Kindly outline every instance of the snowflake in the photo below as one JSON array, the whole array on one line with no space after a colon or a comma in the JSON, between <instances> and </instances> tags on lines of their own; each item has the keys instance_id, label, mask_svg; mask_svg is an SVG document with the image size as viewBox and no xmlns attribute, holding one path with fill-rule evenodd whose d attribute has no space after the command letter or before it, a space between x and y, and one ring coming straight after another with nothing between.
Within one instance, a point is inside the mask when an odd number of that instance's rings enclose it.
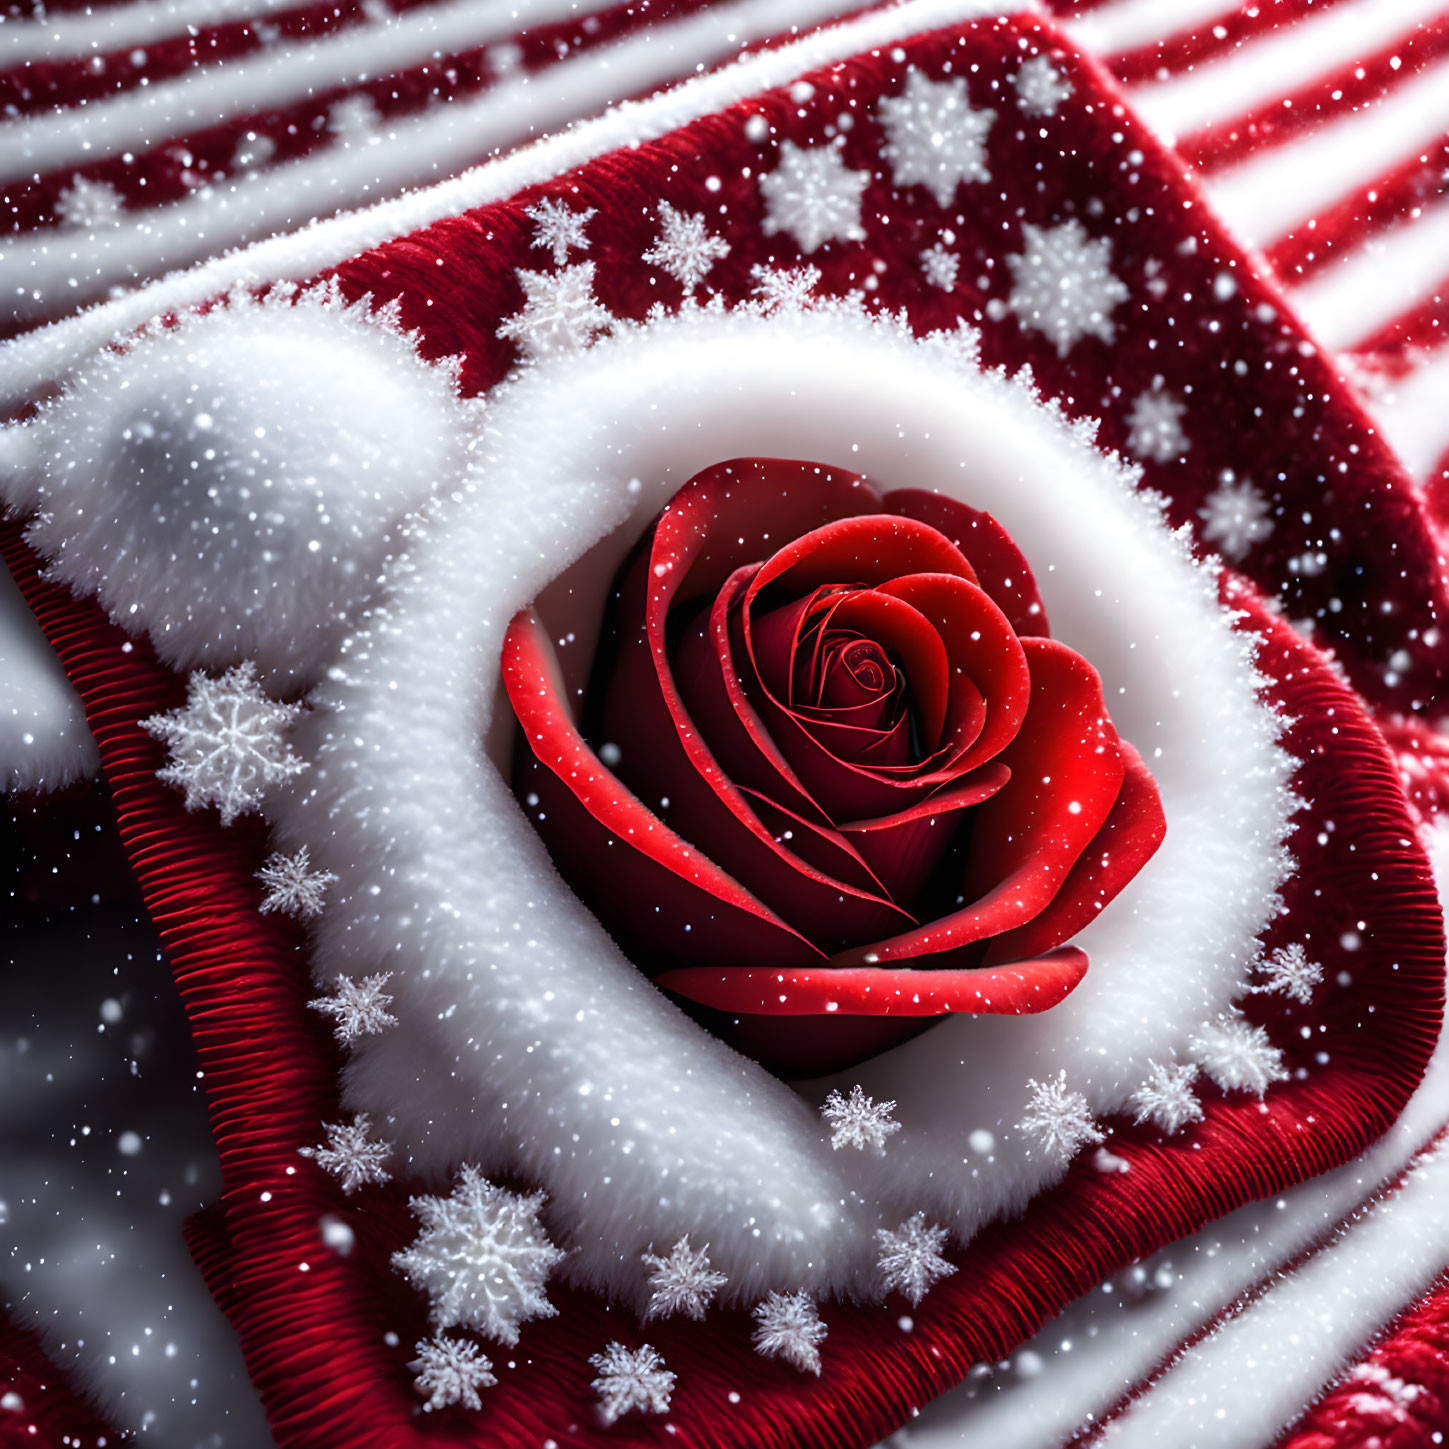
<instances>
[{"instance_id":1,"label":"snowflake","mask_svg":"<svg viewBox=\"0 0 1449 1449\"><path fill-rule=\"evenodd\" d=\"M1186 405L1156 383L1152 388L1139 394L1133 403L1128 418L1130 430L1126 445L1138 457L1160 463L1168 463L1182 456L1189 449L1189 441L1181 426L1181 420L1187 411Z\"/></svg>"},{"instance_id":2,"label":"snowflake","mask_svg":"<svg viewBox=\"0 0 1449 1449\"><path fill-rule=\"evenodd\" d=\"M247 661L212 679L198 670L189 676L186 706L177 710L140 721L140 728L169 745L170 762L156 773L159 780L185 790L185 807L192 811L215 803L220 808L222 825L230 825L238 816L257 810L268 787L303 772L307 764L295 755L285 737L286 728L303 712L300 705L284 705L267 697L257 681L255 665Z\"/></svg>"},{"instance_id":3,"label":"snowflake","mask_svg":"<svg viewBox=\"0 0 1449 1449\"><path fill-rule=\"evenodd\" d=\"M815 1303L804 1290L786 1294L772 1291L752 1309L757 1324L752 1338L756 1351L762 1355L783 1358L802 1373L821 1374L819 1344L827 1337L828 1329L821 1320Z\"/></svg>"},{"instance_id":4,"label":"snowflake","mask_svg":"<svg viewBox=\"0 0 1449 1449\"><path fill-rule=\"evenodd\" d=\"M677 211L668 201L660 200L661 229L651 249L643 253L643 261L660 268L682 284L687 295L691 295L716 262L729 254L731 246L720 237L709 232L702 214Z\"/></svg>"},{"instance_id":5,"label":"snowflake","mask_svg":"<svg viewBox=\"0 0 1449 1449\"><path fill-rule=\"evenodd\" d=\"M394 998L382 989L393 974L389 972L366 977L359 983L339 974L335 979L335 995L312 1000L309 1006L335 1018L334 1035L341 1044L349 1045L361 1036L376 1034L397 1021L386 1009Z\"/></svg>"},{"instance_id":6,"label":"snowflake","mask_svg":"<svg viewBox=\"0 0 1449 1449\"><path fill-rule=\"evenodd\" d=\"M767 214L762 227L766 235L788 232L807 256L832 239L861 240L866 235L861 222L862 195L871 178L868 171L847 169L836 145L800 147L787 140L782 143L778 169L760 176L759 186L764 196Z\"/></svg>"},{"instance_id":7,"label":"snowflake","mask_svg":"<svg viewBox=\"0 0 1449 1449\"><path fill-rule=\"evenodd\" d=\"M955 286L960 269L960 257L946 248L940 241L919 255L919 262L928 284L950 291Z\"/></svg>"},{"instance_id":8,"label":"snowflake","mask_svg":"<svg viewBox=\"0 0 1449 1449\"><path fill-rule=\"evenodd\" d=\"M406 1249L394 1254L392 1262L414 1288L424 1289L430 1297L430 1321L437 1330L462 1325L510 1346L517 1343L522 1322L557 1314L543 1293L549 1272L565 1255L550 1242L537 1218L545 1199L541 1192L523 1196L490 1183L475 1166L465 1165L450 1197L424 1196L410 1198L410 1207L423 1226L416 1240Z\"/></svg>"},{"instance_id":9,"label":"snowflake","mask_svg":"<svg viewBox=\"0 0 1449 1449\"><path fill-rule=\"evenodd\" d=\"M414 1345L418 1357L407 1366L415 1372L414 1388L429 1397L424 1410L430 1411L461 1403L468 1410L480 1410L483 1404L477 1389L491 1387L497 1383L491 1363L475 1342L436 1335L430 1340L420 1340Z\"/></svg>"},{"instance_id":10,"label":"snowflake","mask_svg":"<svg viewBox=\"0 0 1449 1449\"><path fill-rule=\"evenodd\" d=\"M532 243L533 247L550 250L555 265L562 267L566 262L571 249L587 250L591 246L585 231L586 224L596 213L596 209L590 208L576 212L559 199L549 197L526 209L525 213L535 224L536 235Z\"/></svg>"},{"instance_id":11,"label":"snowflake","mask_svg":"<svg viewBox=\"0 0 1449 1449\"><path fill-rule=\"evenodd\" d=\"M1111 239L1090 237L1077 219L1072 219L1056 227L1046 228L1023 224L1024 253L1007 256L1014 283L1008 302L1023 327L1043 332L1063 358L1080 339L1091 334L1110 344L1115 330L1109 315L1115 306L1129 297L1128 287L1110 270Z\"/></svg>"},{"instance_id":12,"label":"snowflake","mask_svg":"<svg viewBox=\"0 0 1449 1449\"><path fill-rule=\"evenodd\" d=\"M878 1264L886 1290L900 1291L915 1306L937 1280L955 1273L958 1269L941 1255L948 1231L940 1225L928 1225L924 1213L918 1212L895 1230L877 1229L875 1235L881 1248Z\"/></svg>"},{"instance_id":13,"label":"snowflake","mask_svg":"<svg viewBox=\"0 0 1449 1449\"><path fill-rule=\"evenodd\" d=\"M73 176L71 185L60 192L54 206L56 218L67 229L89 232L116 227L122 223L123 199L117 190L106 182L93 181L77 174Z\"/></svg>"},{"instance_id":14,"label":"snowflake","mask_svg":"<svg viewBox=\"0 0 1449 1449\"><path fill-rule=\"evenodd\" d=\"M894 1100L877 1103L857 1084L852 1087L848 1099L835 1090L829 1094L821 1110L832 1129L831 1146L835 1151L847 1146L862 1150L870 1147L880 1154L884 1153L887 1138L902 1128L890 1115L896 1104Z\"/></svg>"},{"instance_id":15,"label":"snowflake","mask_svg":"<svg viewBox=\"0 0 1449 1449\"><path fill-rule=\"evenodd\" d=\"M520 269L516 273L526 293L524 309L497 328L497 336L517 341L528 357L539 358L562 355L586 347L598 334L611 328L617 319L593 296L595 263L589 262L567 267L553 274Z\"/></svg>"},{"instance_id":16,"label":"snowflake","mask_svg":"<svg viewBox=\"0 0 1449 1449\"><path fill-rule=\"evenodd\" d=\"M1168 1135L1174 1135L1189 1123L1201 1120L1204 1114L1202 1106L1191 1088L1200 1070L1196 1065L1175 1063L1166 1065L1148 1061L1149 1077L1132 1096L1131 1104L1136 1110L1135 1120L1139 1123L1151 1120Z\"/></svg>"},{"instance_id":17,"label":"snowflake","mask_svg":"<svg viewBox=\"0 0 1449 1449\"><path fill-rule=\"evenodd\" d=\"M372 1140L369 1136L371 1121L367 1114L356 1114L351 1124L323 1124L328 1139L324 1145L300 1148L299 1154L313 1159L325 1170L339 1180L344 1194L350 1196L361 1187L370 1183L381 1184L390 1180L390 1175L383 1165L392 1151L392 1143Z\"/></svg>"},{"instance_id":18,"label":"snowflake","mask_svg":"<svg viewBox=\"0 0 1449 1449\"><path fill-rule=\"evenodd\" d=\"M1204 1026L1188 1045L1192 1055L1217 1085L1226 1091L1249 1090L1261 1098L1271 1083L1288 1077L1280 1051L1272 1045L1265 1030L1237 1014L1221 1014L1215 1023Z\"/></svg>"},{"instance_id":19,"label":"snowflake","mask_svg":"<svg viewBox=\"0 0 1449 1449\"><path fill-rule=\"evenodd\" d=\"M917 183L925 185L943 209L952 203L960 183L990 180L985 158L985 140L997 113L989 109L973 110L969 105L964 78L934 82L913 65L908 70L903 94L881 100L877 109L888 140L881 153L892 164L894 185L901 188Z\"/></svg>"},{"instance_id":20,"label":"snowflake","mask_svg":"<svg viewBox=\"0 0 1449 1449\"><path fill-rule=\"evenodd\" d=\"M707 1248L698 1250L692 1249L687 1235L676 1244L667 1258L650 1253L642 1254L642 1261L651 1268L650 1278L651 1296L643 1319L667 1316L680 1312L692 1319L702 1320L717 1291L727 1283L727 1276L711 1269Z\"/></svg>"},{"instance_id":21,"label":"snowflake","mask_svg":"<svg viewBox=\"0 0 1449 1449\"><path fill-rule=\"evenodd\" d=\"M1255 962L1254 968L1262 978L1262 982L1251 989L1256 993L1277 992L1303 1004L1310 1003L1315 988L1322 982L1324 973L1321 965L1309 959L1302 944L1295 943L1275 951L1266 958Z\"/></svg>"},{"instance_id":22,"label":"snowflake","mask_svg":"<svg viewBox=\"0 0 1449 1449\"><path fill-rule=\"evenodd\" d=\"M811 265L795 268L773 268L758 264L751 268L751 275L755 282L754 293L760 299L759 306L766 312L790 312L804 310L814 299L814 290L822 277L819 269Z\"/></svg>"},{"instance_id":23,"label":"snowflake","mask_svg":"<svg viewBox=\"0 0 1449 1449\"><path fill-rule=\"evenodd\" d=\"M1203 520L1202 537L1206 542L1217 543L1230 560L1240 561L1252 547L1270 536L1274 526L1269 514L1269 505L1260 492L1248 481L1236 482L1232 473L1228 471L1223 475L1218 488L1208 495L1197 515Z\"/></svg>"},{"instance_id":24,"label":"snowflake","mask_svg":"<svg viewBox=\"0 0 1449 1449\"><path fill-rule=\"evenodd\" d=\"M374 141L381 139L375 134L381 120L377 106L370 96L364 93L355 93L336 102L327 110L327 130L342 139L344 143L365 140Z\"/></svg>"},{"instance_id":25,"label":"snowflake","mask_svg":"<svg viewBox=\"0 0 1449 1449\"><path fill-rule=\"evenodd\" d=\"M1019 108L1023 114L1030 116L1055 116L1058 105L1073 93L1073 87L1056 69L1046 55L1039 55L1023 63L1016 76L1015 81Z\"/></svg>"},{"instance_id":26,"label":"snowflake","mask_svg":"<svg viewBox=\"0 0 1449 1449\"><path fill-rule=\"evenodd\" d=\"M302 845L292 856L276 851L269 856L255 876L268 889L259 909L263 915L278 911L304 920L317 918L323 912L326 887L339 879L333 872L311 870L308 848Z\"/></svg>"},{"instance_id":27,"label":"snowflake","mask_svg":"<svg viewBox=\"0 0 1449 1449\"><path fill-rule=\"evenodd\" d=\"M1061 1070L1056 1081L1041 1082L1030 1078L1028 1108L1019 1126L1048 1155L1065 1164L1081 1147L1103 1141L1105 1134L1095 1125L1087 1100L1079 1093L1069 1090L1066 1085L1066 1072Z\"/></svg>"},{"instance_id":28,"label":"snowflake","mask_svg":"<svg viewBox=\"0 0 1449 1449\"><path fill-rule=\"evenodd\" d=\"M599 1373L590 1385L600 1397L601 1414L607 1424L612 1424L622 1415L632 1410L663 1415L668 1412L676 1375L666 1368L662 1356L650 1345L644 1344L636 1351L616 1341L608 1344L603 1353L591 1356L589 1362Z\"/></svg>"}]
</instances>

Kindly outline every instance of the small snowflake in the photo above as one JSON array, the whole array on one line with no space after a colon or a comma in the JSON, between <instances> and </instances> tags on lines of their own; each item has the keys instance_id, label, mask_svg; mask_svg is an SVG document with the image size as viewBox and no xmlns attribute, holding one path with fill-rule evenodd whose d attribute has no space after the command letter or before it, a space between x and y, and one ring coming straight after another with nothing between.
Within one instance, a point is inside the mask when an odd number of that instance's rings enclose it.
<instances>
[{"instance_id":1,"label":"small snowflake","mask_svg":"<svg viewBox=\"0 0 1449 1449\"><path fill-rule=\"evenodd\" d=\"M1136 396L1128 416L1130 430L1126 445L1137 457L1160 463L1168 463L1184 455L1190 446L1180 421L1188 410L1184 403L1158 385Z\"/></svg>"},{"instance_id":2,"label":"small snowflake","mask_svg":"<svg viewBox=\"0 0 1449 1449\"><path fill-rule=\"evenodd\" d=\"M550 1242L537 1218L545 1199L541 1192L523 1196L490 1183L476 1167L465 1165L450 1197L422 1196L411 1198L409 1205L423 1227L410 1247L393 1255L392 1262L414 1288L426 1290L430 1299L430 1321L437 1330L461 1325L510 1346L518 1342L520 1325L531 1319L554 1316L557 1311L544 1295L549 1272L565 1255Z\"/></svg>"},{"instance_id":3,"label":"small snowflake","mask_svg":"<svg viewBox=\"0 0 1449 1449\"><path fill-rule=\"evenodd\" d=\"M374 141L381 139L375 134L382 119L373 98L364 93L356 93L343 98L332 105L327 112L327 129L346 143L363 140Z\"/></svg>"},{"instance_id":4,"label":"small snowflake","mask_svg":"<svg viewBox=\"0 0 1449 1449\"><path fill-rule=\"evenodd\" d=\"M327 1137L326 1144L298 1149L300 1155L313 1159L325 1170L339 1180L344 1194L350 1196L361 1187L370 1183L381 1184L390 1180L390 1175L383 1165L392 1151L392 1143L370 1139L371 1121L367 1114L356 1114L351 1124L323 1124Z\"/></svg>"},{"instance_id":5,"label":"small snowflake","mask_svg":"<svg viewBox=\"0 0 1449 1449\"><path fill-rule=\"evenodd\" d=\"M590 1385L599 1396L601 1413L606 1424L611 1424L624 1414L633 1410L646 1413L664 1414L669 1411L676 1375L666 1368L662 1356L650 1345L644 1344L637 1350L631 1350L615 1340L608 1344L603 1352L590 1357L589 1362L599 1373Z\"/></svg>"},{"instance_id":6,"label":"small snowflake","mask_svg":"<svg viewBox=\"0 0 1449 1449\"><path fill-rule=\"evenodd\" d=\"M866 235L861 223L862 195L871 178L869 171L847 169L838 148L832 144L801 148L788 140L781 143L779 167L758 180L768 213L761 227L766 235L788 232L807 256L832 239L861 240Z\"/></svg>"},{"instance_id":7,"label":"small snowflake","mask_svg":"<svg viewBox=\"0 0 1449 1449\"><path fill-rule=\"evenodd\" d=\"M56 219L68 230L90 232L114 228L121 224L124 205L122 195L108 183L90 180L80 175L74 175L70 186L63 189L57 197L54 208Z\"/></svg>"},{"instance_id":8,"label":"small snowflake","mask_svg":"<svg viewBox=\"0 0 1449 1449\"><path fill-rule=\"evenodd\" d=\"M965 78L957 77L949 81L931 81L920 68L909 67L903 94L879 101L877 111L888 139L881 152L892 165L894 185L901 188L918 183L925 185L942 208L950 206L961 183L990 180L984 143L997 113L989 109L974 110L969 106Z\"/></svg>"},{"instance_id":9,"label":"small snowflake","mask_svg":"<svg viewBox=\"0 0 1449 1449\"><path fill-rule=\"evenodd\" d=\"M535 224L533 247L551 251L554 264L561 267L567 262L570 249L587 250L591 246L585 230L587 222L597 214L593 207L576 212L561 200L549 197L526 209L525 213Z\"/></svg>"},{"instance_id":10,"label":"small snowflake","mask_svg":"<svg viewBox=\"0 0 1449 1449\"><path fill-rule=\"evenodd\" d=\"M687 1235L674 1246L668 1258L645 1252L641 1260L652 1269L649 1280L651 1296L644 1315L645 1321L682 1312L691 1319L702 1320L711 1301L727 1281L726 1276L712 1269L706 1249L692 1250Z\"/></svg>"},{"instance_id":11,"label":"small snowflake","mask_svg":"<svg viewBox=\"0 0 1449 1449\"><path fill-rule=\"evenodd\" d=\"M497 336L517 341L528 357L541 358L562 355L587 347L599 333L609 330L617 320L593 295L595 264L589 261L550 274L521 269L516 273L526 293L525 307L498 327Z\"/></svg>"},{"instance_id":12,"label":"small snowflake","mask_svg":"<svg viewBox=\"0 0 1449 1449\"><path fill-rule=\"evenodd\" d=\"M307 763L296 756L286 738L286 730L302 712L301 706L280 704L266 696L257 680L255 665L247 661L212 679L198 670L190 675L185 707L140 721L140 728L169 745L170 762L157 772L157 779L185 790L185 808L195 810L214 804L220 808L222 825L229 825L239 816L259 809L266 789L305 770Z\"/></svg>"},{"instance_id":13,"label":"small snowflake","mask_svg":"<svg viewBox=\"0 0 1449 1449\"><path fill-rule=\"evenodd\" d=\"M1284 1066L1281 1052L1272 1045L1265 1030L1237 1013L1220 1015L1216 1022L1202 1027L1189 1044L1190 1053L1217 1085L1226 1091L1247 1090L1261 1098L1273 1081L1286 1080L1289 1074Z\"/></svg>"},{"instance_id":14,"label":"small snowflake","mask_svg":"<svg viewBox=\"0 0 1449 1449\"><path fill-rule=\"evenodd\" d=\"M259 909L263 915L278 911L304 920L319 917L324 909L326 887L339 879L333 872L311 870L308 848L302 845L292 856L276 851L269 856L255 875L267 889Z\"/></svg>"},{"instance_id":15,"label":"small snowflake","mask_svg":"<svg viewBox=\"0 0 1449 1449\"><path fill-rule=\"evenodd\" d=\"M1040 331L1055 345L1059 356L1064 357L1081 338L1092 335L1109 344L1115 335L1110 312L1130 295L1128 287L1111 271L1111 239L1090 237L1076 218L1055 227L1046 228L1023 224L1024 252L1007 256L1014 284L1008 303L1024 328Z\"/></svg>"},{"instance_id":16,"label":"small snowflake","mask_svg":"<svg viewBox=\"0 0 1449 1449\"><path fill-rule=\"evenodd\" d=\"M879 1154L884 1154L886 1140L902 1127L890 1115L896 1104L894 1100L877 1103L857 1084L852 1087L848 1099L835 1090L830 1093L821 1109L823 1115L832 1128L831 1146L835 1151L848 1146L862 1151L869 1147Z\"/></svg>"},{"instance_id":17,"label":"small snowflake","mask_svg":"<svg viewBox=\"0 0 1449 1449\"><path fill-rule=\"evenodd\" d=\"M678 211L668 201L660 200L659 205L661 228L651 249L643 253L643 261L660 268L682 284L686 295L691 295L717 261L728 255L731 249L729 243L709 231L702 214Z\"/></svg>"},{"instance_id":18,"label":"small snowflake","mask_svg":"<svg viewBox=\"0 0 1449 1449\"><path fill-rule=\"evenodd\" d=\"M1038 117L1055 115L1059 104L1073 94L1073 87L1057 70L1047 56L1039 55L1023 63L1016 76L1015 83L1019 108L1024 115Z\"/></svg>"},{"instance_id":19,"label":"small snowflake","mask_svg":"<svg viewBox=\"0 0 1449 1449\"><path fill-rule=\"evenodd\" d=\"M1275 951L1269 956L1254 963L1254 969L1263 980L1251 988L1255 993L1277 992L1305 1005L1311 1001L1315 988L1322 982L1324 974L1322 966L1310 960L1302 944L1295 943Z\"/></svg>"},{"instance_id":20,"label":"small snowflake","mask_svg":"<svg viewBox=\"0 0 1449 1449\"><path fill-rule=\"evenodd\" d=\"M1131 1103L1136 1113L1135 1120L1139 1123L1151 1120L1168 1135L1174 1135L1189 1123L1201 1120L1204 1114L1202 1106L1191 1088L1200 1071L1196 1065L1174 1063L1165 1065L1148 1061L1149 1077L1132 1096Z\"/></svg>"},{"instance_id":21,"label":"small snowflake","mask_svg":"<svg viewBox=\"0 0 1449 1449\"><path fill-rule=\"evenodd\" d=\"M431 1411L459 1404L470 1410L480 1410L483 1404L477 1389L495 1386L497 1380L492 1371L492 1363L473 1341L437 1335L430 1340L420 1340L414 1345L418 1357L407 1366L415 1372L414 1387L419 1393L429 1396L424 1410Z\"/></svg>"},{"instance_id":22,"label":"small snowflake","mask_svg":"<svg viewBox=\"0 0 1449 1449\"><path fill-rule=\"evenodd\" d=\"M924 1213L918 1212L895 1230L877 1229L875 1235L881 1249L878 1265L886 1290L900 1291L913 1305L918 1304L935 1282L956 1272L956 1267L945 1259L941 1251L947 1239L947 1229L927 1223Z\"/></svg>"},{"instance_id":23,"label":"small snowflake","mask_svg":"<svg viewBox=\"0 0 1449 1449\"><path fill-rule=\"evenodd\" d=\"M752 1311L757 1325L751 1337L757 1353L766 1356L782 1358L802 1373L820 1375L822 1367L819 1346L829 1332L820 1318L816 1304L805 1291L786 1294L772 1290Z\"/></svg>"},{"instance_id":24,"label":"small snowflake","mask_svg":"<svg viewBox=\"0 0 1449 1449\"><path fill-rule=\"evenodd\" d=\"M938 241L932 247L921 253L918 260L927 281L930 285L949 291L956 285L960 267L960 257Z\"/></svg>"},{"instance_id":25,"label":"small snowflake","mask_svg":"<svg viewBox=\"0 0 1449 1449\"><path fill-rule=\"evenodd\" d=\"M755 281L754 293L759 300L759 306L766 312L791 312L803 310L814 301L814 290L822 277L819 269L811 265L794 268L774 268L758 264L751 268L751 276Z\"/></svg>"},{"instance_id":26,"label":"small snowflake","mask_svg":"<svg viewBox=\"0 0 1449 1449\"><path fill-rule=\"evenodd\" d=\"M334 1018L334 1035L341 1044L349 1045L362 1036L376 1034L397 1021L386 1009L394 998L382 989L391 978L391 972L365 977L361 982L354 982L340 974L335 979L335 995L314 999L309 1006Z\"/></svg>"},{"instance_id":27,"label":"small snowflake","mask_svg":"<svg viewBox=\"0 0 1449 1449\"><path fill-rule=\"evenodd\" d=\"M1019 1126L1047 1156L1063 1163L1069 1161L1081 1147L1104 1141L1104 1134L1095 1124L1086 1098L1066 1087L1066 1072L1062 1070L1055 1081L1041 1082L1031 1078L1028 1082L1030 1093L1026 1112Z\"/></svg>"},{"instance_id":28,"label":"small snowflake","mask_svg":"<svg viewBox=\"0 0 1449 1449\"><path fill-rule=\"evenodd\" d=\"M1267 539L1273 532L1274 524L1269 516L1270 506L1261 493L1247 480L1237 482L1231 472L1226 472L1217 489L1208 495L1197 514L1203 521L1201 534L1204 541L1218 545L1223 553L1234 562L1240 561L1254 545Z\"/></svg>"}]
</instances>

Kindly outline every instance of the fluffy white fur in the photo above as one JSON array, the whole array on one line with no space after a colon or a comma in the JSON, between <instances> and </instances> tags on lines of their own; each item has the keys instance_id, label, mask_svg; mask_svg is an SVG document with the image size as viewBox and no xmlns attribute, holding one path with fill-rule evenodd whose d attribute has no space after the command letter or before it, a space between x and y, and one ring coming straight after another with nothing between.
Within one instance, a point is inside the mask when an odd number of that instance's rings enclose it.
<instances>
[{"instance_id":1,"label":"fluffy white fur","mask_svg":"<svg viewBox=\"0 0 1449 1449\"><path fill-rule=\"evenodd\" d=\"M464 475L476 406L457 400L452 369L423 363L389 313L371 314L363 303L345 307L330 287L290 297L285 291L260 306L241 295L201 316L187 314L176 327L155 326L120 352L104 353L73 379L39 423L35 499L41 511L29 534L59 579L96 597L119 623L146 631L163 659L181 669L254 659L282 692L310 682L335 651L350 605L370 591L390 541L388 529L435 488Z\"/></svg>"},{"instance_id":2,"label":"fluffy white fur","mask_svg":"<svg viewBox=\"0 0 1449 1449\"><path fill-rule=\"evenodd\" d=\"M1017 1131L1031 1078L1062 1070L1099 1112L1122 1106L1148 1072L1234 996L1283 876L1291 764L1276 744L1277 720L1259 701L1246 639L1219 608L1212 573L1195 565L1127 471L1019 383L979 371L965 337L922 342L847 305L787 315L690 310L533 369L495 392L471 485L425 511L367 629L346 646L298 743L315 766L277 812L283 835L341 878L317 936L317 972L393 970L400 1026L361 1047L348 1073L348 1102L384 1117L417 1168L439 1177L460 1159L522 1174L551 1192L554 1232L575 1247L573 1277L638 1297L638 1253L691 1233L730 1280L725 1296L750 1298L771 1287L865 1291L875 1263L868 1230L924 1209L968 1236L981 1223L1019 1205L1061 1170L1033 1156ZM619 558L670 495L704 464L745 453L806 457L863 471L883 486L940 487L996 513L1033 562L1056 632L1099 666L1115 720L1155 770L1168 818L1168 838L1157 858L1082 937L1094 968L1069 1002L1041 1018L956 1018L835 1083L896 1099L903 1127L884 1160L830 1152L820 1121L802 1097L711 1039L651 989L557 876L482 743L491 721L495 757L509 738L496 665L507 619L573 565L544 610L572 677L586 670L600 601ZM967 1146L976 1127L995 1135L995 1156L978 1161Z\"/></svg>"}]
</instances>

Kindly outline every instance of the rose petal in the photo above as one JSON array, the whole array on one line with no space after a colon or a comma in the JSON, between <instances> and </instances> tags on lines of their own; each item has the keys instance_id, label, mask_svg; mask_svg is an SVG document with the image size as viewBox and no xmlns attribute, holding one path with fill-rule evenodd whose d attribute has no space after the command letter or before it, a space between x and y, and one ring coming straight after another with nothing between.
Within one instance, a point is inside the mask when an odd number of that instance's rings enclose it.
<instances>
[{"instance_id":1,"label":"rose petal","mask_svg":"<svg viewBox=\"0 0 1449 1449\"><path fill-rule=\"evenodd\" d=\"M687 947L692 960L704 955L723 961L756 958L755 952L786 963L810 960L822 954L711 860L685 842L620 784L577 732L564 695L551 643L531 611L522 611L510 624L503 647L502 670L507 693L523 732L525 750L518 763L541 807L530 810L532 822L574 889L638 963L669 964Z\"/></svg>"},{"instance_id":2,"label":"rose petal","mask_svg":"<svg viewBox=\"0 0 1449 1449\"><path fill-rule=\"evenodd\" d=\"M912 489L889 492L882 500L883 511L909 517L938 529L958 547L974 568L979 584L1004 613L1019 636L1047 636L1050 632L1047 617L1031 568L1012 537L992 515L973 508L948 495Z\"/></svg>"}]
</instances>

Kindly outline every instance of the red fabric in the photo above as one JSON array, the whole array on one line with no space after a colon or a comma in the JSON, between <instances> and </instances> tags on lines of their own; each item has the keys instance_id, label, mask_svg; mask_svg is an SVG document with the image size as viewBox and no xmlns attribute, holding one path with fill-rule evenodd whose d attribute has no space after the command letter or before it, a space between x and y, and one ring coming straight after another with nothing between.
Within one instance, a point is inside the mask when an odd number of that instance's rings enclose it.
<instances>
[{"instance_id":1,"label":"red fabric","mask_svg":"<svg viewBox=\"0 0 1449 1449\"><path fill-rule=\"evenodd\" d=\"M0 1449L91 1449L125 1442L65 1373L50 1361L36 1333L0 1311Z\"/></svg>"}]
</instances>

